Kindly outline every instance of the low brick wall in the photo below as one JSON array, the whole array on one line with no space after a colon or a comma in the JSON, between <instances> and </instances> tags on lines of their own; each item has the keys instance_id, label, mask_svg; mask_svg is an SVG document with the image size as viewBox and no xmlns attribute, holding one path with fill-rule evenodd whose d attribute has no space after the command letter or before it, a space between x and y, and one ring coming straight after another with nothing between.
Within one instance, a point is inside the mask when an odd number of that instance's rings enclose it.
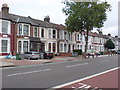
<instances>
[{"instance_id":1,"label":"low brick wall","mask_svg":"<svg viewBox=\"0 0 120 90\"><path fill-rule=\"evenodd\" d=\"M59 53L60 56L72 56L72 53Z\"/></svg>"}]
</instances>

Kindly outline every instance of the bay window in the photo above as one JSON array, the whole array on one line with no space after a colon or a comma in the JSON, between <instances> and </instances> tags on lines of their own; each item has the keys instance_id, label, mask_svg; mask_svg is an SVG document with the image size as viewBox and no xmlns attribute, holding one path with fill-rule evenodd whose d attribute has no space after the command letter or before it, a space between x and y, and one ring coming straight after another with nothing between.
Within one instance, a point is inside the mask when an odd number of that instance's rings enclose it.
<instances>
[{"instance_id":1,"label":"bay window","mask_svg":"<svg viewBox=\"0 0 120 90\"><path fill-rule=\"evenodd\" d=\"M23 41L23 51L26 52L28 51L28 41Z\"/></svg>"},{"instance_id":2,"label":"bay window","mask_svg":"<svg viewBox=\"0 0 120 90\"><path fill-rule=\"evenodd\" d=\"M41 37L44 37L44 29L42 29L41 32Z\"/></svg>"},{"instance_id":3,"label":"bay window","mask_svg":"<svg viewBox=\"0 0 120 90\"><path fill-rule=\"evenodd\" d=\"M8 40L2 40L2 52L5 53L7 52L8 46L7 48L8 44Z\"/></svg>"},{"instance_id":4,"label":"bay window","mask_svg":"<svg viewBox=\"0 0 120 90\"><path fill-rule=\"evenodd\" d=\"M53 30L53 38L56 38L56 30Z\"/></svg>"},{"instance_id":5,"label":"bay window","mask_svg":"<svg viewBox=\"0 0 120 90\"><path fill-rule=\"evenodd\" d=\"M8 34L8 21L2 21L2 33L7 34Z\"/></svg>"},{"instance_id":6,"label":"bay window","mask_svg":"<svg viewBox=\"0 0 120 90\"><path fill-rule=\"evenodd\" d=\"M36 26L34 29L34 36L37 37L38 35L38 28Z\"/></svg>"},{"instance_id":7,"label":"bay window","mask_svg":"<svg viewBox=\"0 0 120 90\"><path fill-rule=\"evenodd\" d=\"M24 34L26 36L28 36L29 30L29 26L28 25L24 25L23 35Z\"/></svg>"},{"instance_id":8,"label":"bay window","mask_svg":"<svg viewBox=\"0 0 120 90\"><path fill-rule=\"evenodd\" d=\"M49 38L51 38L51 30L49 30Z\"/></svg>"},{"instance_id":9,"label":"bay window","mask_svg":"<svg viewBox=\"0 0 120 90\"><path fill-rule=\"evenodd\" d=\"M30 29L29 31L29 25L27 24L18 24L18 35L19 35L29 36L30 31L29 33Z\"/></svg>"}]
</instances>

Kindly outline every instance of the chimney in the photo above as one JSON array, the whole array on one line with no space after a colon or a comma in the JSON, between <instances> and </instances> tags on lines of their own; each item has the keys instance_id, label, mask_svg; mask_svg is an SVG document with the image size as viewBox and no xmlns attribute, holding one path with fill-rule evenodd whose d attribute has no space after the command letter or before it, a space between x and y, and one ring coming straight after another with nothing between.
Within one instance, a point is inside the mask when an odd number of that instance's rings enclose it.
<instances>
[{"instance_id":1,"label":"chimney","mask_svg":"<svg viewBox=\"0 0 120 90\"><path fill-rule=\"evenodd\" d=\"M7 4L3 4L1 10L1 11L5 13L9 13L9 8Z\"/></svg>"},{"instance_id":2,"label":"chimney","mask_svg":"<svg viewBox=\"0 0 120 90\"><path fill-rule=\"evenodd\" d=\"M111 37L111 34L109 32L108 36Z\"/></svg>"},{"instance_id":3,"label":"chimney","mask_svg":"<svg viewBox=\"0 0 120 90\"><path fill-rule=\"evenodd\" d=\"M98 33L102 35L102 31L101 31Z\"/></svg>"},{"instance_id":4,"label":"chimney","mask_svg":"<svg viewBox=\"0 0 120 90\"><path fill-rule=\"evenodd\" d=\"M118 38L118 36L115 36L115 38Z\"/></svg>"},{"instance_id":5,"label":"chimney","mask_svg":"<svg viewBox=\"0 0 120 90\"><path fill-rule=\"evenodd\" d=\"M45 16L44 21L50 22L50 17L49 16Z\"/></svg>"}]
</instances>

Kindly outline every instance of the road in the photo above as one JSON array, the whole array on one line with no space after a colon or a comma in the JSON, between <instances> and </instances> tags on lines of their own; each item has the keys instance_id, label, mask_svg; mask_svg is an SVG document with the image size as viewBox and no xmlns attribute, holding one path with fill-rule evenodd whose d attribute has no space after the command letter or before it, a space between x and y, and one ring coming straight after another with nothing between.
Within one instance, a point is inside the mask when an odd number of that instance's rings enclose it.
<instances>
[{"instance_id":1,"label":"road","mask_svg":"<svg viewBox=\"0 0 120 90\"><path fill-rule=\"evenodd\" d=\"M2 79L3 77L2 83L2 87L5 88L50 88L59 85L76 80L81 79L85 77L93 75L104 71L112 69L118 67L118 56L112 56L108 57L100 57L92 59L93 58L84 60L69 61L56 63L52 63L37 65L22 67L20 67L6 68L2 70Z\"/></svg>"}]
</instances>

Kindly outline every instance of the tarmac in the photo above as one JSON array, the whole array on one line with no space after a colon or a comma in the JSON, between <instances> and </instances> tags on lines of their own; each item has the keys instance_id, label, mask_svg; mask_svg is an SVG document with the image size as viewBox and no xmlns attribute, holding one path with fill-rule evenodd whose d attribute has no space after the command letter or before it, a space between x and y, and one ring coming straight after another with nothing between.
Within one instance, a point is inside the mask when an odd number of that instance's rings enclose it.
<instances>
[{"instance_id":1,"label":"tarmac","mask_svg":"<svg viewBox=\"0 0 120 90\"><path fill-rule=\"evenodd\" d=\"M28 59L20 60L12 59L0 58L0 68L8 67L19 66L32 65L37 64L48 63L61 62L65 61L78 60L83 60L82 56L72 57L58 56L53 57L55 58L50 59L46 59L32 60L26 60ZM110 56L108 55L100 55L102 56L98 56L101 57Z\"/></svg>"}]
</instances>

